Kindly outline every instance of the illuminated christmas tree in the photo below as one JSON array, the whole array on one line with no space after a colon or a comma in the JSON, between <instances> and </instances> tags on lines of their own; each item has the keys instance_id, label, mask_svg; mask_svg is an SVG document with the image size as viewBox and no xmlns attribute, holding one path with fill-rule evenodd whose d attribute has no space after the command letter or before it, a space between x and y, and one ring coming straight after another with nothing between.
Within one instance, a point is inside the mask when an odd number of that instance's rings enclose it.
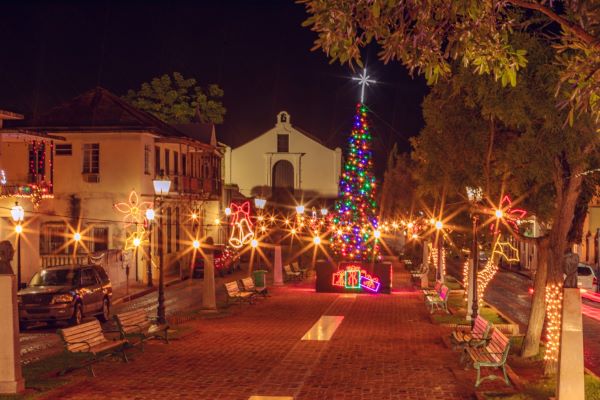
<instances>
[{"instance_id":1,"label":"illuminated christmas tree","mask_svg":"<svg viewBox=\"0 0 600 400\"><path fill-rule=\"evenodd\" d=\"M377 203L375 199L376 182L373 173L373 157L371 147L372 139L367 116L368 108L362 102L358 104L350 137L344 166L340 182L340 198L336 204L336 212L333 217L334 229L332 240L332 248L337 257L345 260L374 261L379 259L379 247L377 243L379 238L377 215Z\"/></svg>"}]
</instances>

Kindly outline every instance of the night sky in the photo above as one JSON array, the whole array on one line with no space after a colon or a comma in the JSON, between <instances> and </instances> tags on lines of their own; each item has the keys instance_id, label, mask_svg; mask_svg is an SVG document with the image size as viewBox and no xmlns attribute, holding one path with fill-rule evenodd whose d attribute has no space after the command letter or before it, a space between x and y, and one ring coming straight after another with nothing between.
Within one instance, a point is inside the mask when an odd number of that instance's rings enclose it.
<instances>
[{"instance_id":1,"label":"night sky","mask_svg":"<svg viewBox=\"0 0 600 400\"><path fill-rule=\"evenodd\" d=\"M50 108L98 85L121 95L156 76L176 71L197 79L201 85L217 83L226 91L223 101L227 111L224 124L216 127L220 141L236 146L274 126L277 111L286 110L291 114L293 124L321 138L329 144L342 146L350 127L360 89L349 78L353 73L349 67L330 63L322 51L310 52L316 34L300 26L306 15L303 7L290 0L264 1L243 0L235 1L29 1L2 1L0 73L0 108L25 114L30 117L43 113ZM374 129L377 170L381 174L387 153L395 141L403 151L409 149L408 138L417 134L423 125L420 106L427 87L421 78L412 79L398 63L384 65L377 60L377 47L363 51L371 76L381 83L367 90L366 102L373 112L371 116Z\"/></svg>"}]
</instances>

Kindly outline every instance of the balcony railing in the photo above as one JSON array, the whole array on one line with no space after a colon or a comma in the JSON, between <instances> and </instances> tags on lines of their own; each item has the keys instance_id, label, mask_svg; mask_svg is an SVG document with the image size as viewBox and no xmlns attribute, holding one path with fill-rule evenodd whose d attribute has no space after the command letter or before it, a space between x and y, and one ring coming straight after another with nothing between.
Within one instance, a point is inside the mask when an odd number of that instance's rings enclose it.
<instances>
[{"instance_id":1,"label":"balcony railing","mask_svg":"<svg viewBox=\"0 0 600 400\"><path fill-rule=\"evenodd\" d=\"M89 261L87 255L83 255L79 254L74 256L73 255L57 254L51 255L41 255L42 268L65 265L82 264L87 264Z\"/></svg>"},{"instance_id":2,"label":"balcony railing","mask_svg":"<svg viewBox=\"0 0 600 400\"><path fill-rule=\"evenodd\" d=\"M213 197L220 196L222 181L219 179L205 179L179 175L171 178L173 183L172 191L184 194L196 194Z\"/></svg>"}]
</instances>

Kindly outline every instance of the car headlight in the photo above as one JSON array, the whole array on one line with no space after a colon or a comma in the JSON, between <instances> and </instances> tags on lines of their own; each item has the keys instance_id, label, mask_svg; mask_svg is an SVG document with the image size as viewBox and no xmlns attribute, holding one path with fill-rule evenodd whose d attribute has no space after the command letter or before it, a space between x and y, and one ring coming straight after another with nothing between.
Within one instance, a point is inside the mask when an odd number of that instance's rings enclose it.
<instances>
[{"instance_id":1,"label":"car headlight","mask_svg":"<svg viewBox=\"0 0 600 400\"><path fill-rule=\"evenodd\" d=\"M52 299L52 304L67 303L68 303L72 302L73 298L74 297L70 294L62 294L58 295L54 295Z\"/></svg>"}]
</instances>

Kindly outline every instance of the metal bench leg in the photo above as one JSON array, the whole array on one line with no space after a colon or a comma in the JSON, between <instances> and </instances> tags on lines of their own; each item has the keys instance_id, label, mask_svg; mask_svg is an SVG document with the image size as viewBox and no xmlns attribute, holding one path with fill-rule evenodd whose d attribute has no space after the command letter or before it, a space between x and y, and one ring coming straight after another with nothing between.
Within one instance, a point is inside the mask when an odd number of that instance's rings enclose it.
<instances>
[{"instance_id":1,"label":"metal bench leg","mask_svg":"<svg viewBox=\"0 0 600 400\"><path fill-rule=\"evenodd\" d=\"M477 372L476 384L475 385L476 388L479 387L480 384L482 380L481 381L480 369L479 365L475 364L474 363L474 368L476 368Z\"/></svg>"},{"instance_id":2,"label":"metal bench leg","mask_svg":"<svg viewBox=\"0 0 600 400\"><path fill-rule=\"evenodd\" d=\"M125 352L125 350L124 345L121 349L121 352L123 360L126 363L130 362L129 361Z\"/></svg>"},{"instance_id":3,"label":"metal bench leg","mask_svg":"<svg viewBox=\"0 0 600 400\"><path fill-rule=\"evenodd\" d=\"M506 369L505 365L503 363L502 368L502 369L504 377L505 382L508 386L512 386L509 380Z\"/></svg>"}]
</instances>

